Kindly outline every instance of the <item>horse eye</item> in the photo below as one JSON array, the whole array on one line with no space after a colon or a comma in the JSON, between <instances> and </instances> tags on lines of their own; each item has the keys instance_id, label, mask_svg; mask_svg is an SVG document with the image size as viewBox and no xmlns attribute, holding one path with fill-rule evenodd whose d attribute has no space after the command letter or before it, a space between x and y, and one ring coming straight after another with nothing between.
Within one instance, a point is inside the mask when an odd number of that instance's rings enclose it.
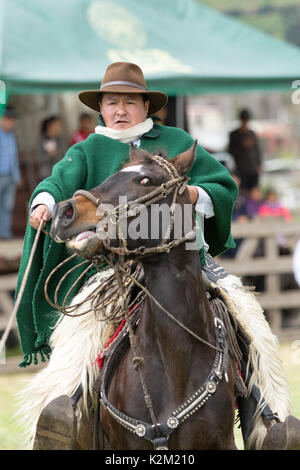
<instances>
[{"instance_id":1,"label":"horse eye","mask_svg":"<svg viewBox=\"0 0 300 470\"><path fill-rule=\"evenodd\" d=\"M147 177L145 177L143 178L138 182L142 185L146 185L150 184L150 179Z\"/></svg>"}]
</instances>

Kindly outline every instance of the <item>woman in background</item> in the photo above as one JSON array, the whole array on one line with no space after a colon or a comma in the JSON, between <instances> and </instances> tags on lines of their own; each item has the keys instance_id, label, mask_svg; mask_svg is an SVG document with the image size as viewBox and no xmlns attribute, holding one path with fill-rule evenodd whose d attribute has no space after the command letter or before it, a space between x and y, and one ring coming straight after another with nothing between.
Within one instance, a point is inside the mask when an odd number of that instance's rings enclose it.
<instances>
[{"instance_id":1,"label":"woman in background","mask_svg":"<svg viewBox=\"0 0 300 470\"><path fill-rule=\"evenodd\" d=\"M53 166L60 160L62 159L65 154L66 148L62 136L62 122L60 116L52 116L48 118L43 120L41 128L41 136L39 144L37 156L37 160L39 165L39 179L40 181L46 178L51 175Z\"/></svg>"}]
</instances>

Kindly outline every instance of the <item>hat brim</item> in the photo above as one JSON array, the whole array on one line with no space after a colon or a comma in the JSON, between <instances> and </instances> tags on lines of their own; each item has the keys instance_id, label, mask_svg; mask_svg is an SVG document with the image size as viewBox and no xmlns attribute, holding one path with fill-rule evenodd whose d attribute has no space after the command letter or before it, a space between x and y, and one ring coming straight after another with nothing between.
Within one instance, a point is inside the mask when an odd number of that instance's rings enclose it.
<instances>
[{"instance_id":1,"label":"hat brim","mask_svg":"<svg viewBox=\"0 0 300 470\"><path fill-rule=\"evenodd\" d=\"M148 113L149 116L157 112L167 104L168 100L168 96L163 92L143 90L124 85L113 85L105 88L105 90L89 90L81 92L78 96L80 101L87 106L92 109L96 111L100 112L99 103L100 95L106 93L129 94L148 94L150 102Z\"/></svg>"}]
</instances>

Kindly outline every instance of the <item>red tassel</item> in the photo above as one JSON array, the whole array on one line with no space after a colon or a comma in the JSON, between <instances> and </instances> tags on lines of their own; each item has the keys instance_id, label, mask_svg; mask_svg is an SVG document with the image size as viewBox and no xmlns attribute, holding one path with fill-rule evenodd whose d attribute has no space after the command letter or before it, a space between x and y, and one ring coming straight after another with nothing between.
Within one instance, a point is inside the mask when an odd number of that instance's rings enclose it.
<instances>
[{"instance_id":1,"label":"red tassel","mask_svg":"<svg viewBox=\"0 0 300 470\"><path fill-rule=\"evenodd\" d=\"M97 357L94 363L96 363L100 371L103 367L106 359L105 352L105 351L109 346L112 342L118 335L123 328L126 322L126 319L124 318L112 336L107 343L104 348ZM133 306L133 307L129 309L129 313L130 312L135 309L138 305L137 306Z\"/></svg>"},{"instance_id":2,"label":"red tassel","mask_svg":"<svg viewBox=\"0 0 300 470\"><path fill-rule=\"evenodd\" d=\"M102 370L103 367L105 362L105 358L103 357L99 357L102 355L100 354L99 354L95 361L97 365L99 370Z\"/></svg>"},{"instance_id":3,"label":"red tassel","mask_svg":"<svg viewBox=\"0 0 300 470\"><path fill-rule=\"evenodd\" d=\"M103 355L105 351L109 346L112 342L118 335L123 328L125 324L126 320L124 318L122 321L111 338L109 340L102 351L101 352L97 357L95 361L100 371L103 367L106 359L105 355Z\"/></svg>"}]
</instances>

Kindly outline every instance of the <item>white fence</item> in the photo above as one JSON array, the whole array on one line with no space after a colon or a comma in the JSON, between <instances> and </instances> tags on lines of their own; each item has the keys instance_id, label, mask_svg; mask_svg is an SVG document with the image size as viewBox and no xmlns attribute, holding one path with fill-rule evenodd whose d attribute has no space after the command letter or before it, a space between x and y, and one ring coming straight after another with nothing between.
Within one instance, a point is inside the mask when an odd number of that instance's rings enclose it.
<instances>
[{"instance_id":1,"label":"white fence","mask_svg":"<svg viewBox=\"0 0 300 470\"><path fill-rule=\"evenodd\" d=\"M265 289L257 298L266 312L268 320L274 333L278 335L280 339L300 338L300 316L299 316L298 326L287 328L283 328L283 310L288 309L299 309L298 315L300 315L300 288L295 285L294 288L287 290L282 290L281 285L282 276L289 274L293 277L292 256L295 245L300 235L300 222L288 222L276 219L267 219L263 220L244 223L232 223L232 233L235 239L243 239L235 257L233 260L222 259L221 263L227 271L243 278L246 277L264 276L265 280ZM285 244L289 249L286 254L280 254L279 249L278 238L285 239ZM263 243L263 254L258 257L254 256L257 251L258 245Z\"/></svg>"}]
</instances>

